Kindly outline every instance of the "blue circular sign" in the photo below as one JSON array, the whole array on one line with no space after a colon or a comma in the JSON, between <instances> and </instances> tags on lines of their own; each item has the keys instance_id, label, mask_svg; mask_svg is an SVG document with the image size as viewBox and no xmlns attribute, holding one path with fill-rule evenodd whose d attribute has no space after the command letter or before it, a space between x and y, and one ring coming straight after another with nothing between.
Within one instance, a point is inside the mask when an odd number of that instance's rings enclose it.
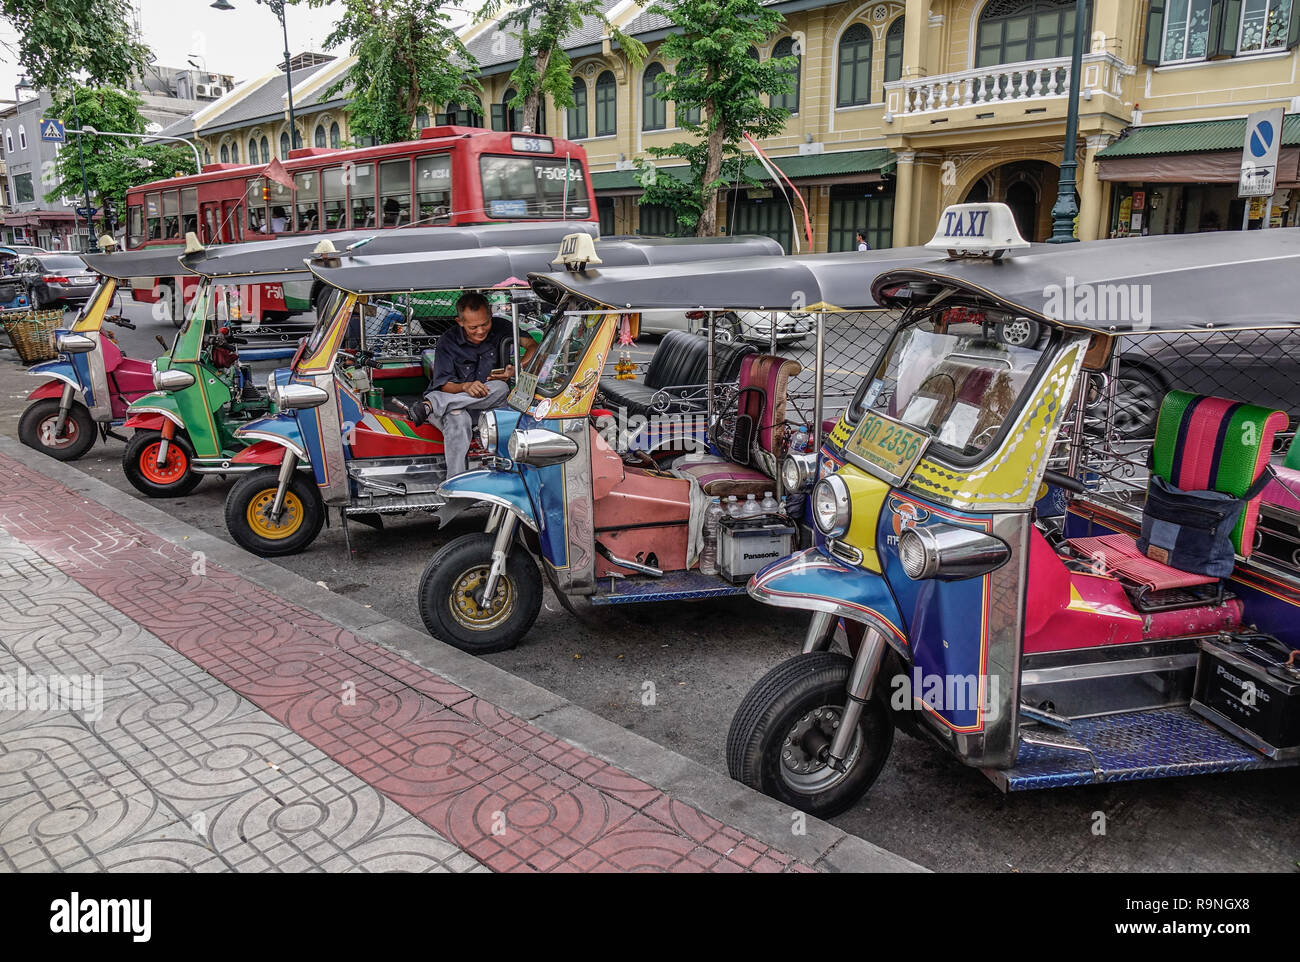
<instances>
[{"instance_id":1,"label":"blue circular sign","mask_svg":"<svg viewBox=\"0 0 1300 962\"><path fill-rule=\"evenodd\" d=\"M1274 139L1274 131L1273 126L1269 121L1265 120L1259 123L1251 135L1250 142L1250 151L1256 158L1263 158L1268 154Z\"/></svg>"}]
</instances>

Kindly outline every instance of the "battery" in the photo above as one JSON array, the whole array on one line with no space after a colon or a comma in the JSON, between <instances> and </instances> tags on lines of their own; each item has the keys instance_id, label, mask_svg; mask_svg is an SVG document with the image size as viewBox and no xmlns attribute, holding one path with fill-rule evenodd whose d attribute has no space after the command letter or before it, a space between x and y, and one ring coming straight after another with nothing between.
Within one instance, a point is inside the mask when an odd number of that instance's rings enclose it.
<instances>
[{"instance_id":1,"label":"battery","mask_svg":"<svg viewBox=\"0 0 1300 962\"><path fill-rule=\"evenodd\" d=\"M1259 634L1241 634L1202 640L1191 708L1199 714L1214 722L1272 759L1300 757L1300 656L1294 656L1289 647L1271 636Z\"/></svg>"},{"instance_id":2,"label":"battery","mask_svg":"<svg viewBox=\"0 0 1300 962\"><path fill-rule=\"evenodd\" d=\"M743 583L761 568L772 562L792 554L796 546L797 534L795 527L784 517L773 515L761 515L748 518L723 517L720 521L718 540L719 569L724 578L734 583Z\"/></svg>"}]
</instances>

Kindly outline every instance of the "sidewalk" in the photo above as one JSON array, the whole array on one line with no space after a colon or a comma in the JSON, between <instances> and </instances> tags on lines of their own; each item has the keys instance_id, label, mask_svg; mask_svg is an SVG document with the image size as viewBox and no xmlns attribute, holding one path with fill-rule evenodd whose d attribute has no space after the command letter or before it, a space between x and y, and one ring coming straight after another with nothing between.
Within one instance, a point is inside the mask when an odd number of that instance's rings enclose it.
<instances>
[{"instance_id":1,"label":"sidewalk","mask_svg":"<svg viewBox=\"0 0 1300 962\"><path fill-rule=\"evenodd\" d=\"M103 716L92 720L70 711L0 711L0 867L11 870L381 871L391 869L451 871L703 871L916 870L918 866L809 817L801 835L791 810L540 689L173 519L153 507L8 439L0 439L0 674L89 675L103 679Z\"/></svg>"}]
</instances>

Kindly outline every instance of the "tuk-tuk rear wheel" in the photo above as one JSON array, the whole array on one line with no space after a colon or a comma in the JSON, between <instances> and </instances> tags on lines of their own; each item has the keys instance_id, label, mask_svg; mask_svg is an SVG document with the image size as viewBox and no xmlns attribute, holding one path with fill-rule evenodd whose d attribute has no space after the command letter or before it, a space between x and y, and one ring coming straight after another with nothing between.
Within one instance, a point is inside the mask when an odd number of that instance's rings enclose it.
<instances>
[{"instance_id":1,"label":"tuk-tuk rear wheel","mask_svg":"<svg viewBox=\"0 0 1300 962\"><path fill-rule=\"evenodd\" d=\"M493 535L477 532L450 541L434 555L422 575L419 588L419 607L422 620L431 635L471 654L484 654L512 649L533 624L540 610L542 597L541 577L530 554L516 546L509 554L505 569L489 604L480 596L492 564Z\"/></svg>"},{"instance_id":2,"label":"tuk-tuk rear wheel","mask_svg":"<svg viewBox=\"0 0 1300 962\"><path fill-rule=\"evenodd\" d=\"M733 778L798 809L823 818L838 814L858 802L878 776L892 746L894 724L886 705L877 696L868 700L850 745L844 771L838 773L825 761L825 752L833 738L847 700L846 688L853 661L843 654L825 651L799 655L771 669L745 696L735 714L727 738L728 771Z\"/></svg>"}]
</instances>

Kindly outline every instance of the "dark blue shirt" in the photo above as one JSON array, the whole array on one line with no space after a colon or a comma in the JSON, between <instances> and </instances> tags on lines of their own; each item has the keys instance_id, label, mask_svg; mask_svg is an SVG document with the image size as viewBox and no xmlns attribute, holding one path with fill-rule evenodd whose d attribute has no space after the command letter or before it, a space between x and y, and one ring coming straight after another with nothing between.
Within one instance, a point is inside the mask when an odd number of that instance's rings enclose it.
<instances>
[{"instance_id":1,"label":"dark blue shirt","mask_svg":"<svg viewBox=\"0 0 1300 962\"><path fill-rule=\"evenodd\" d=\"M501 317L493 317L491 329L484 341L477 345L469 343L459 323L440 337L436 344L433 374L429 384L429 389L438 389L448 382L465 383L475 381L486 382L491 371L500 367L501 343L512 338L512 324Z\"/></svg>"}]
</instances>

